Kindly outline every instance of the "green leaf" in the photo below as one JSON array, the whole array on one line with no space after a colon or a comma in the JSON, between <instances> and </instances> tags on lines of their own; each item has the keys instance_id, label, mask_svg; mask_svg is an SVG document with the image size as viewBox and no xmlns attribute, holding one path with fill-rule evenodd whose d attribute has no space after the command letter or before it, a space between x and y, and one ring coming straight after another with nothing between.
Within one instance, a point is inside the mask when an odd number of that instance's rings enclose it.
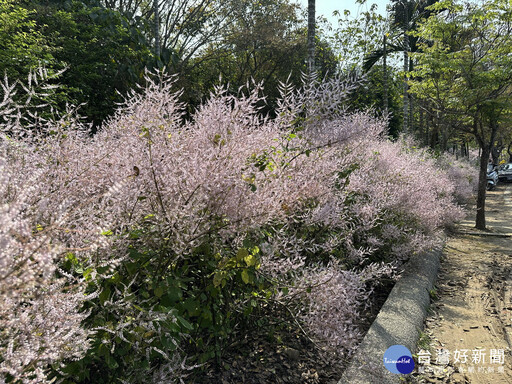
<instances>
[{"instance_id":1,"label":"green leaf","mask_svg":"<svg viewBox=\"0 0 512 384\"><path fill-rule=\"evenodd\" d=\"M78 259L76 257L74 253L70 252L68 252L65 257L65 259L70 261L74 264L76 264L78 263Z\"/></svg>"},{"instance_id":2,"label":"green leaf","mask_svg":"<svg viewBox=\"0 0 512 384\"><path fill-rule=\"evenodd\" d=\"M176 316L176 319L180 325L181 325L185 328L189 330L193 330L194 329L193 325L186 320L182 317L180 316Z\"/></svg>"},{"instance_id":3,"label":"green leaf","mask_svg":"<svg viewBox=\"0 0 512 384\"><path fill-rule=\"evenodd\" d=\"M253 255L249 255L245 257L244 260L246 263L248 267L255 266L257 263L257 258Z\"/></svg>"},{"instance_id":4,"label":"green leaf","mask_svg":"<svg viewBox=\"0 0 512 384\"><path fill-rule=\"evenodd\" d=\"M138 271L140 264L136 262L132 262L134 263L126 263L125 265L126 269L131 277L133 275Z\"/></svg>"},{"instance_id":5,"label":"green leaf","mask_svg":"<svg viewBox=\"0 0 512 384\"><path fill-rule=\"evenodd\" d=\"M105 357L105 361L110 369L115 369L119 367L119 365L116 359L109 353L107 353Z\"/></svg>"},{"instance_id":6,"label":"green leaf","mask_svg":"<svg viewBox=\"0 0 512 384\"><path fill-rule=\"evenodd\" d=\"M201 305L198 301L192 298L189 298L183 302L183 308L188 312L190 316L197 316L200 312Z\"/></svg>"},{"instance_id":7,"label":"green leaf","mask_svg":"<svg viewBox=\"0 0 512 384\"><path fill-rule=\"evenodd\" d=\"M110 297L111 291L110 292L110 287L107 287L103 289L99 296L100 303L103 305Z\"/></svg>"},{"instance_id":8,"label":"green leaf","mask_svg":"<svg viewBox=\"0 0 512 384\"><path fill-rule=\"evenodd\" d=\"M162 297L163 293L164 293L164 289L161 287L159 287L154 290L154 294L159 298Z\"/></svg>"},{"instance_id":9,"label":"green leaf","mask_svg":"<svg viewBox=\"0 0 512 384\"><path fill-rule=\"evenodd\" d=\"M139 306L135 304L133 304L133 307L138 310L142 312L146 312L146 310Z\"/></svg>"},{"instance_id":10,"label":"green leaf","mask_svg":"<svg viewBox=\"0 0 512 384\"><path fill-rule=\"evenodd\" d=\"M241 273L241 277L244 283L247 284L250 282L250 278L247 269L243 269Z\"/></svg>"},{"instance_id":11,"label":"green leaf","mask_svg":"<svg viewBox=\"0 0 512 384\"><path fill-rule=\"evenodd\" d=\"M213 283L213 285L216 287L220 286L224 275L224 273L223 271L219 271L214 274Z\"/></svg>"},{"instance_id":12,"label":"green leaf","mask_svg":"<svg viewBox=\"0 0 512 384\"><path fill-rule=\"evenodd\" d=\"M93 268L89 268L84 271L83 276L87 282L91 280L92 278L92 276Z\"/></svg>"},{"instance_id":13,"label":"green leaf","mask_svg":"<svg viewBox=\"0 0 512 384\"><path fill-rule=\"evenodd\" d=\"M249 254L248 250L245 248L240 248L237 252L236 259L237 261L241 261L245 259Z\"/></svg>"}]
</instances>

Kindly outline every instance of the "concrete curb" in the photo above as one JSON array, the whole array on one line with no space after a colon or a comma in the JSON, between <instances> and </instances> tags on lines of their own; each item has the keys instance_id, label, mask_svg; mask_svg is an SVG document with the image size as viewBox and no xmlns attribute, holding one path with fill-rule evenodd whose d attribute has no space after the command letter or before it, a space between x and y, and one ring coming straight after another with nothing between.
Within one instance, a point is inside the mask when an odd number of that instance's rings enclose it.
<instances>
[{"instance_id":1,"label":"concrete curb","mask_svg":"<svg viewBox=\"0 0 512 384\"><path fill-rule=\"evenodd\" d=\"M402 277L398 280L369 330L352 359L338 384L386 384L399 383L404 375L393 374L386 369L383 363L383 357L386 350L393 345L404 345L414 354L416 346L430 303L430 292L433 287L437 277L442 249L438 248L426 253L413 256L405 266L405 270Z\"/></svg>"}]
</instances>

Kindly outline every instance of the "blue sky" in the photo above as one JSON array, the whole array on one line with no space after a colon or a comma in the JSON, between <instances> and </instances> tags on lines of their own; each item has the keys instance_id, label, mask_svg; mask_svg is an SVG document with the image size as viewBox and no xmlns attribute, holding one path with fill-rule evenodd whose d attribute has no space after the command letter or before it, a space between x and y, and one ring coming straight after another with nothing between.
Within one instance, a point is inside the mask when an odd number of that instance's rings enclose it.
<instances>
[{"instance_id":1,"label":"blue sky","mask_svg":"<svg viewBox=\"0 0 512 384\"><path fill-rule=\"evenodd\" d=\"M352 17L356 17L359 12L363 12L369 9L372 4L377 4L379 13L384 15L386 10L386 6L389 2L389 0L367 0L365 4L361 5L352 0L345 1L341 0L316 0L316 15L323 15L330 21L333 26L337 26L337 18L332 16L333 11L338 10L341 14L346 9L350 10ZM308 1L306 0L295 0L299 3L306 9Z\"/></svg>"}]
</instances>

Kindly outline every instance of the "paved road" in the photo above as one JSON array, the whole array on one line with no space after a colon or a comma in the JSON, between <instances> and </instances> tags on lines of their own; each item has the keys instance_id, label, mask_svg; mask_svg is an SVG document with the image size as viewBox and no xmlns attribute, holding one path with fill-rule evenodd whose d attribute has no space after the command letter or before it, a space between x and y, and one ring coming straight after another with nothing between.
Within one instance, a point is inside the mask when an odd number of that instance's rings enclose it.
<instances>
[{"instance_id":1,"label":"paved road","mask_svg":"<svg viewBox=\"0 0 512 384\"><path fill-rule=\"evenodd\" d=\"M474 230L474 211L458 227L459 234L449 239L444 250L437 287L437 299L431 307L431 314L427 317L425 329L416 352L422 356L423 364L417 364L423 373L413 375L408 381L415 383L442 383L501 384L512 383L512 184L500 184L496 190L488 193L486 211L488 231L484 232Z\"/></svg>"}]
</instances>

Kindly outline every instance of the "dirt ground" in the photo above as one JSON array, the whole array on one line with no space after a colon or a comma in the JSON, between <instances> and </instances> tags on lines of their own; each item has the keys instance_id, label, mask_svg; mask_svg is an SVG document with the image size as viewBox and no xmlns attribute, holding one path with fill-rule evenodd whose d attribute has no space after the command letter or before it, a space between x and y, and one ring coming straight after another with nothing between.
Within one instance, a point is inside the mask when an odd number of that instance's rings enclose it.
<instances>
[{"instance_id":1,"label":"dirt ground","mask_svg":"<svg viewBox=\"0 0 512 384\"><path fill-rule=\"evenodd\" d=\"M431 293L434 300L416 351L418 361L416 372L408 381L414 383L454 383L489 384L512 383L512 184L501 184L493 191L487 193L486 211L488 231L483 232L474 229L474 210L456 229L455 233L448 239L445 249L436 290Z\"/></svg>"}]
</instances>

